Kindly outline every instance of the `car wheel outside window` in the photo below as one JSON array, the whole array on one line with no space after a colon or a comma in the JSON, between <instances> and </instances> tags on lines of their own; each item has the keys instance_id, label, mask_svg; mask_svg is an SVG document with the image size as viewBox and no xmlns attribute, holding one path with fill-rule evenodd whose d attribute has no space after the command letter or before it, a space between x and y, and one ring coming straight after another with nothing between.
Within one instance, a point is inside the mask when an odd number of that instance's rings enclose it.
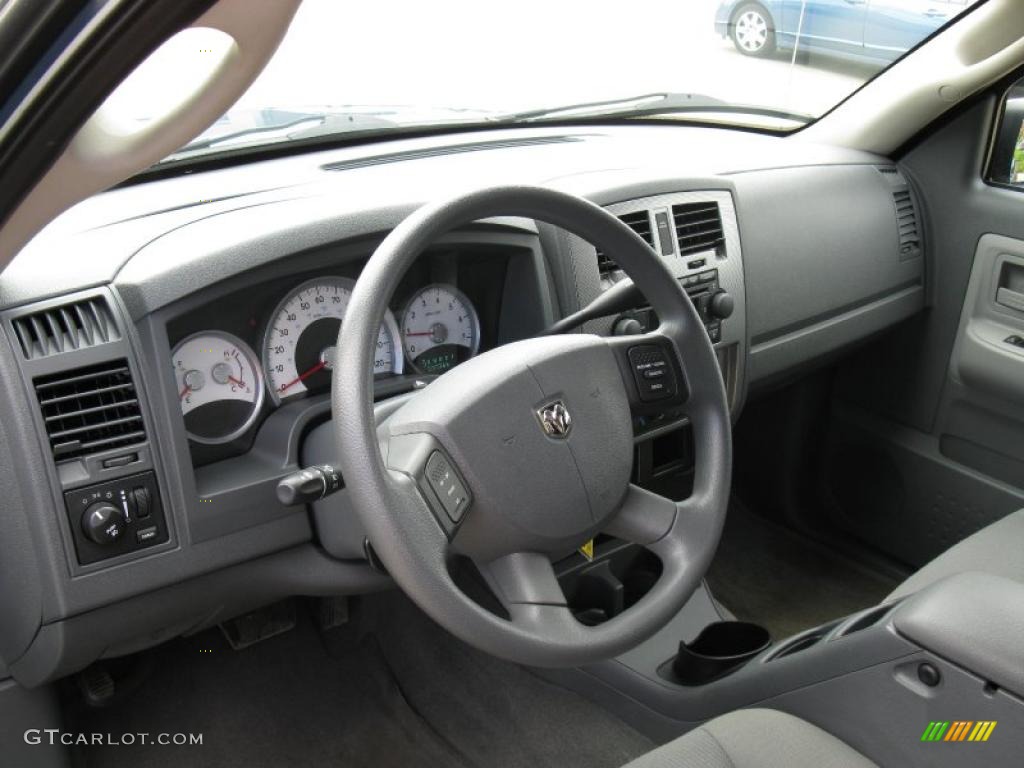
<instances>
[{"instance_id":1,"label":"car wheel outside window","mask_svg":"<svg viewBox=\"0 0 1024 768\"><path fill-rule=\"evenodd\" d=\"M775 49L775 31L774 24L770 15L762 6L756 3L751 3L741 7L737 12L731 25L731 36L736 49L743 55L758 57L770 55Z\"/></svg>"}]
</instances>

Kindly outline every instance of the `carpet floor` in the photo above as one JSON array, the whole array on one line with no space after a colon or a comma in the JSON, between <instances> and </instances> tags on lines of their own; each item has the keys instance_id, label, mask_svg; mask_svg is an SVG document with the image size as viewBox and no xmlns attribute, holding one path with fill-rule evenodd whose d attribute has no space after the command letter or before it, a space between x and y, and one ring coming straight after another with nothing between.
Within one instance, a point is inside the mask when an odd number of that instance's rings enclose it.
<instances>
[{"instance_id":1,"label":"carpet floor","mask_svg":"<svg viewBox=\"0 0 1024 768\"><path fill-rule=\"evenodd\" d=\"M616 768L653 747L652 742L599 707L572 692L542 680L524 668L498 660L474 650L439 628L398 592L359 600L357 618L344 627L321 632L301 608L296 629L235 652L216 630L161 646L148 654L152 670L132 694L103 709L69 706L69 717L79 733L202 733L202 746L92 746L79 748L74 757L79 765L100 768L125 766L251 768L260 766L423 767L551 768L573 765Z\"/></svg>"},{"instance_id":2,"label":"carpet floor","mask_svg":"<svg viewBox=\"0 0 1024 768\"><path fill-rule=\"evenodd\" d=\"M724 534L707 577L715 598L739 619L758 623L766 627L777 640L879 603L898 584L894 579L874 572L847 556L836 552L790 530L757 516L740 502L733 502L728 513Z\"/></svg>"}]
</instances>

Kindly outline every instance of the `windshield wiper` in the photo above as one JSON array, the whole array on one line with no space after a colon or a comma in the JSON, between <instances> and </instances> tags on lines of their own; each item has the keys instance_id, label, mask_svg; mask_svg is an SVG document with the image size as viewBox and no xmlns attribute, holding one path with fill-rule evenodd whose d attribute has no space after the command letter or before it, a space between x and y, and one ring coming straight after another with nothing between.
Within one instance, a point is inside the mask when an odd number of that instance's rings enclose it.
<instances>
[{"instance_id":1,"label":"windshield wiper","mask_svg":"<svg viewBox=\"0 0 1024 768\"><path fill-rule=\"evenodd\" d=\"M814 119L808 115L758 106L733 104L707 95L687 93L655 92L619 99L589 102L512 113L499 117L498 122L527 122L564 119L582 119L616 117L652 117L661 115L693 112L747 114L783 119L807 124Z\"/></svg>"}]
</instances>

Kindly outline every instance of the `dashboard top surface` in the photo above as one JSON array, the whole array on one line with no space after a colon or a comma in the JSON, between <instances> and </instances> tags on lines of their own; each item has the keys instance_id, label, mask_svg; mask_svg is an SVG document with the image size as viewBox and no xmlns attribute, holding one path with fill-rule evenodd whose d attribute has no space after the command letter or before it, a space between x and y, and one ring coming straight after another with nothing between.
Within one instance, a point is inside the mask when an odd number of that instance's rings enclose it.
<instances>
[{"instance_id":1,"label":"dashboard top surface","mask_svg":"<svg viewBox=\"0 0 1024 768\"><path fill-rule=\"evenodd\" d=\"M59 217L23 250L0 278L0 306L7 307L110 281L134 285L156 278L176 261L200 258L201 243L209 243L210 257L217 253L211 229L195 228L195 223L221 221L225 214L251 211L250 220L259 220L269 204L280 210L283 218L347 218L352 235L387 231L418 204L483 185L525 183L557 186L606 204L690 185L713 187L715 178L764 169L837 164L868 164L886 161L871 154L716 127L636 126L516 129L437 136L316 152L122 187L90 198ZM192 253L181 253L184 241L165 249L145 247L181 230L197 233L186 242ZM135 316L175 298L151 298L130 309ZM41 271L37 259L43 259L53 267ZM241 228L247 217L242 216L234 224ZM140 252L149 259L133 259Z\"/></svg>"}]
</instances>

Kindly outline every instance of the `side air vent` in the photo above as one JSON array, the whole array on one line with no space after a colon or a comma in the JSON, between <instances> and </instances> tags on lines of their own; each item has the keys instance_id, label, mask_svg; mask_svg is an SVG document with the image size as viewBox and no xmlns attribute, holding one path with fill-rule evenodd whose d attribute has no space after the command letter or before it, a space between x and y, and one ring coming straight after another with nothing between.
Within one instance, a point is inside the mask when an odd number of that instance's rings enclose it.
<instances>
[{"instance_id":1,"label":"side air vent","mask_svg":"<svg viewBox=\"0 0 1024 768\"><path fill-rule=\"evenodd\" d=\"M37 359L69 351L91 347L118 340L120 336L109 307L103 298L95 297L16 318L12 324L26 359Z\"/></svg>"},{"instance_id":2,"label":"side air vent","mask_svg":"<svg viewBox=\"0 0 1024 768\"><path fill-rule=\"evenodd\" d=\"M919 254L920 248L920 239L915 208L910 192L905 189L893 193L899 237L899 254L901 260L911 258Z\"/></svg>"},{"instance_id":3,"label":"side air vent","mask_svg":"<svg viewBox=\"0 0 1024 768\"><path fill-rule=\"evenodd\" d=\"M619 219L640 236L649 246L654 247L653 235L648 211L645 210L619 216ZM607 277L619 269L617 263L598 248L597 253L598 268L602 278Z\"/></svg>"},{"instance_id":4,"label":"side air vent","mask_svg":"<svg viewBox=\"0 0 1024 768\"><path fill-rule=\"evenodd\" d=\"M33 381L54 459L61 461L142 442L147 437L131 373L125 359L40 377Z\"/></svg>"},{"instance_id":5,"label":"side air vent","mask_svg":"<svg viewBox=\"0 0 1024 768\"><path fill-rule=\"evenodd\" d=\"M672 212L681 256L710 249L717 249L724 245L724 235L718 202L698 202L672 206Z\"/></svg>"}]
</instances>

